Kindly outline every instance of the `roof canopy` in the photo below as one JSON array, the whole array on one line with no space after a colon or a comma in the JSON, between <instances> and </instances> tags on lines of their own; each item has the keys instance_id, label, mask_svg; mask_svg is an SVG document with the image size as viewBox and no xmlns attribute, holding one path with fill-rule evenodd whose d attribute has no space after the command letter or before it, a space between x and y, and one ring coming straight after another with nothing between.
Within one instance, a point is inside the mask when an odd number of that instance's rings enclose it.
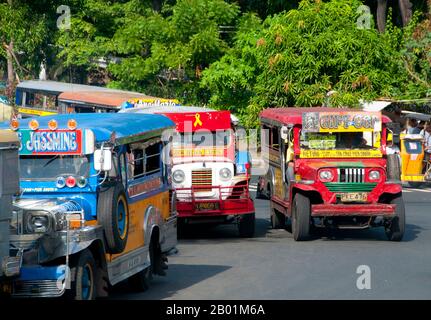
<instances>
[{"instance_id":1,"label":"roof canopy","mask_svg":"<svg viewBox=\"0 0 431 320\"><path fill-rule=\"evenodd\" d=\"M171 120L164 116L155 114L129 114L107 113L99 113L97 114L67 114L52 116L47 116L34 118L39 122L39 129L48 129L48 122L54 118L58 124L58 129L67 129L67 123L69 119L74 119L77 123L77 129L88 129L92 130L95 136L96 142L108 141L114 131L118 142L124 141L124 139L149 133L153 133L153 136L159 134L166 129L175 127L175 125ZM32 118L20 120L20 128L28 129L28 123ZM0 128L9 128L9 122L5 122L0 125Z\"/></svg>"},{"instance_id":2,"label":"roof canopy","mask_svg":"<svg viewBox=\"0 0 431 320\"><path fill-rule=\"evenodd\" d=\"M367 114L367 112L359 110L348 108L339 108L317 107L301 107L297 108L291 107L283 108L272 108L264 109L260 114L260 118L269 120L276 121L282 124L294 124L292 125L302 124L302 117L303 113L311 112L328 113L353 112L360 114L363 113ZM387 116L382 116L382 123L392 122Z\"/></svg>"},{"instance_id":3,"label":"roof canopy","mask_svg":"<svg viewBox=\"0 0 431 320\"><path fill-rule=\"evenodd\" d=\"M38 92L43 91L52 93L57 95L63 92L69 91L74 92L90 91L109 92L116 92L131 93L130 91L126 91L106 88L104 87L95 86L78 84L68 83L55 81L41 80L27 80L21 82L17 85L17 89L21 89L32 92ZM134 94L140 94L135 92L134 92Z\"/></svg>"},{"instance_id":4,"label":"roof canopy","mask_svg":"<svg viewBox=\"0 0 431 320\"><path fill-rule=\"evenodd\" d=\"M203 129L213 131L231 129L231 116L230 111L222 110L217 110L206 108L191 106L176 106L174 107L148 107L122 110L121 112L132 114L163 114L175 122L177 131L180 132L191 132Z\"/></svg>"},{"instance_id":5,"label":"roof canopy","mask_svg":"<svg viewBox=\"0 0 431 320\"><path fill-rule=\"evenodd\" d=\"M149 96L142 94L132 92L118 91L106 90L108 91L93 90L88 91L66 91L60 94L58 98L60 102L73 103L75 104L101 106L105 107L118 108L125 102L131 99L137 98L142 99L158 99L155 97Z\"/></svg>"}]
</instances>

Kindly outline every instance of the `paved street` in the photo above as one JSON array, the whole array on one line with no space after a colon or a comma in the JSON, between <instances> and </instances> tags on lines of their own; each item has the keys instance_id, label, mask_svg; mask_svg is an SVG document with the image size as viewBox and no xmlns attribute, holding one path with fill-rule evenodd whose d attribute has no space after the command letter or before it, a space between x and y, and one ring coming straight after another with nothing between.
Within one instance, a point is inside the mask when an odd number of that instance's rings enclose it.
<instances>
[{"instance_id":1,"label":"paved street","mask_svg":"<svg viewBox=\"0 0 431 320\"><path fill-rule=\"evenodd\" d=\"M180 240L177 254L169 257L169 265L168 276L154 278L150 290L140 294L130 293L126 287L121 285L117 286L111 296L115 299L431 299L431 189L412 189L406 188L404 194L407 216L407 228L404 240L400 243L388 242L382 228L360 231L340 231L331 237L321 237L308 242L295 242L286 230L271 230L269 223L269 202L265 200L256 200L257 226L257 236L253 239L241 239L237 237L236 225L227 225L203 229L199 227L192 229L188 238ZM359 290L355 284L359 275L356 271L359 265L368 265L371 270L371 290Z\"/></svg>"}]
</instances>

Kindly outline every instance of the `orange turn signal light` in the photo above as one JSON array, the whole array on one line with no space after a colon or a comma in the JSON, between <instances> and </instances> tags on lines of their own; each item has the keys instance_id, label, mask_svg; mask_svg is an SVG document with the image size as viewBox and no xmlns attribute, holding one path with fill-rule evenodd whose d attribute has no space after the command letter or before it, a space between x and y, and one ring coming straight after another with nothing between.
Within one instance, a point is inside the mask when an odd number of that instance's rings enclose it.
<instances>
[{"instance_id":1,"label":"orange turn signal light","mask_svg":"<svg viewBox=\"0 0 431 320\"><path fill-rule=\"evenodd\" d=\"M18 130L19 126L19 121L17 119L13 119L12 121L11 119L10 125L11 129L15 131Z\"/></svg>"},{"instance_id":2,"label":"orange turn signal light","mask_svg":"<svg viewBox=\"0 0 431 320\"><path fill-rule=\"evenodd\" d=\"M69 119L67 123L67 126L69 130L75 130L77 128L77 124L76 120L72 119Z\"/></svg>"},{"instance_id":3,"label":"orange turn signal light","mask_svg":"<svg viewBox=\"0 0 431 320\"><path fill-rule=\"evenodd\" d=\"M53 119L49 121L48 124L48 128L51 130L56 130L58 128L58 124L56 120Z\"/></svg>"},{"instance_id":4,"label":"orange turn signal light","mask_svg":"<svg viewBox=\"0 0 431 320\"><path fill-rule=\"evenodd\" d=\"M39 124L37 120L35 119L33 119L29 121L28 125L31 130L37 130L39 128Z\"/></svg>"}]
</instances>

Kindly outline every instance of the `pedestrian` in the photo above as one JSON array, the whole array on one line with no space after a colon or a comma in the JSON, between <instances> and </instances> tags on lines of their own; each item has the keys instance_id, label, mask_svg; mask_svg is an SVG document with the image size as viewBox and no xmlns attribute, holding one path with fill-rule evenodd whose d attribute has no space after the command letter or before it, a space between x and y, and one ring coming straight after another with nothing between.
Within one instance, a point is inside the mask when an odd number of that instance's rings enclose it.
<instances>
[{"instance_id":1,"label":"pedestrian","mask_svg":"<svg viewBox=\"0 0 431 320\"><path fill-rule=\"evenodd\" d=\"M420 130L418 126L418 123L416 119L411 118L411 119L408 120L408 126L407 133L410 134L420 134Z\"/></svg>"}]
</instances>

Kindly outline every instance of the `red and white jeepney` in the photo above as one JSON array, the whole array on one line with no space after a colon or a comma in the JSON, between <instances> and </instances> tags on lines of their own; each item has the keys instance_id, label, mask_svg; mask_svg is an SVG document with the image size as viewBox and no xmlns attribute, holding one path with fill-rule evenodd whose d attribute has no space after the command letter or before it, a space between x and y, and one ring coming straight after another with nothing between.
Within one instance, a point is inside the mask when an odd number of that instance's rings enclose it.
<instances>
[{"instance_id":1,"label":"red and white jeepney","mask_svg":"<svg viewBox=\"0 0 431 320\"><path fill-rule=\"evenodd\" d=\"M295 240L307 240L314 227L329 227L355 229L363 229L374 226L383 226L390 241L401 241L405 227L405 212L399 172L387 152L386 138L391 131L391 120L379 112L365 112L348 109L322 108L275 108L263 110L260 115L261 126L269 138L262 142L269 150L267 160L270 166L267 174L259 179L258 192L263 195L266 191L270 199L271 209L271 220L273 228L285 227L287 217L292 219L292 232Z\"/></svg>"},{"instance_id":2,"label":"red and white jeepney","mask_svg":"<svg viewBox=\"0 0 431 320\"><path fill-rule=\"evenodd\" d=\"M255 217L254 204L249 192L250 168L251 160L247 151L238 150L235 131L235 125L232 121L232 116L229 111L219 111L207 108L183 106L169 107L142 107L126 109L120 112L160 113L168 117L176 123L176 131L172 136L172 152L171 156L172 166L172 185L176 192L179 230L187 223L203 222L216 223L237 222L240 237L252 237L254 233Z\"/></svg>"}]
</instances>

